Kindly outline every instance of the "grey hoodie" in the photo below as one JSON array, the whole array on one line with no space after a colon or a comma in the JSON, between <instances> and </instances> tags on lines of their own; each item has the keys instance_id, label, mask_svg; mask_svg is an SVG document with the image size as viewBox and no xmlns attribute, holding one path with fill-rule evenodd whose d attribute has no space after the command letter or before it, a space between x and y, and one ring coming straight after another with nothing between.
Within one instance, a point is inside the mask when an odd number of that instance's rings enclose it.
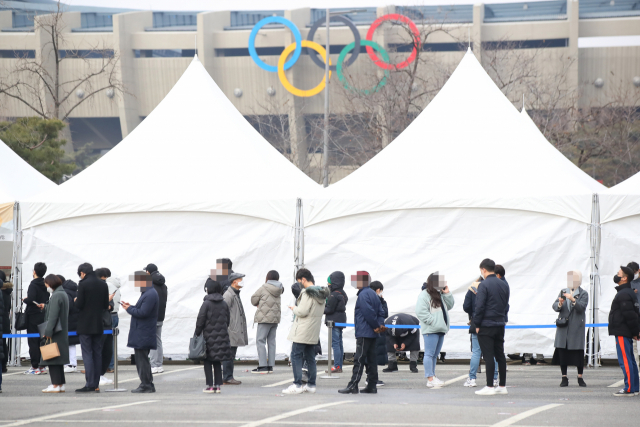
<instances>
[{"instance_id":1,"label":"grey hoodie","mask_svg":"<svg viewBox=\"0 0 640 427\"><path fill-rule=\"evenodd\" d=\"M280 323L281 317L281 296L284 291L284 287L279 281L273 280L269 280L254 293L251 298L251 304L257 308L254 318L254 323Z\"/></svg>"},{"instance_id":2,"label":"grey hoodie","mask_svg":"<svg viewBox=\"0 0 640 427\"><path fill-rule=\"evenodd\" d=\"M113 300L114 304L114 308L112 312L113 313L117 314L119 310L120 306L121 295L120 290L121 284L120 280L116 277L109 277L106 281L108 286L108 290L109 294L115 293Z\"/></svg>"}]
</instances>

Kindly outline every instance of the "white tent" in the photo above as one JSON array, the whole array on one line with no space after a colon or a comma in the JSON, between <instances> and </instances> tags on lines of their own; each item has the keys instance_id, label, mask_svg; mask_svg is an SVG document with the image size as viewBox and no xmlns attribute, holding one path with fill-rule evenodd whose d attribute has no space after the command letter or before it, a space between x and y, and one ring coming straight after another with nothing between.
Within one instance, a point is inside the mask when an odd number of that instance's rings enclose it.
<instances>
[{"instance_id":1,"label":"white tent","mask_svg":"<svg viewBox=\"0 0 640 427\"><path fill-rule=\"evenodd\" d=\"M323 278L335 270L343 270L348 276L364 269L383 283L390 313L413 312L418 293L430 273L437 271L445 275L457 302L451 314L453 325L466 325L468 319L462 308L464 296L470 283L479 276L479 262L488 256L505 266L511 287L511 308L509 319L511 325L552 324L556 316L550 305L565 285L567 270L580 270L589 278L589 224L591 220L592 194L604 188L569 162L547 142L525 114L520 115L487 75L472 53L468 52L441 91L413 123L391 144L367 163L343 180L330 187L321 198L305 201L305 249L307 266ZM552 353L554 331L550 328L508 331L507 350ZM451 352L470 352L467 331L456 330L446 339L444 350ZM349 321L355 302L355 289L349 288ZM344 345L353 351L353 340L347 338ZM352 338L354 329L346 329L345 335Z\"/></svg>"},{"instance_id":2,"label":"white tent","mask_svg":"<svg viewBox=\"0 0 640 427\"><path fill-rule=\"evenodd\" d=\"M234 271L246 274L242 297L249 324L253 319L254 308L250 305L250 296L264 281L268 271L274 269L280 272L282 281L288 289L293 280L294 234L297 198L315 190L318 186L279 153L254 130L225 96L196 58L166 97L136 129L112 150L90 167L54 190L30 199L23 204L24 256L26 266L42 260L47 262L50 271L73 278L80 263L89 261L96 267L106 266L123 281L122 300L136 302L137 296L128 276L153 261L166 278L170 295L163 332L165 354L185 355L203 297L203 284L219 258L232 258ZM130 351L126 346L129 315L121 314L121 353ZM287 353L287 321L278 332L279 354ZM239 355L255 357L255 332L249 328L250 346L239 349Z\"/></svg>"}]
</instances>

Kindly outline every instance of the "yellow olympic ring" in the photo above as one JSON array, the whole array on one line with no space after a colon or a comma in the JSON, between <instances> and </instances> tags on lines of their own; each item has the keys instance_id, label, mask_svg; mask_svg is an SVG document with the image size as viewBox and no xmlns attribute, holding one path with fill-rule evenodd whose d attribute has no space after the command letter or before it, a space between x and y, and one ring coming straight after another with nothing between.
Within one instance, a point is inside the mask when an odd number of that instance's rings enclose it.
<instances>
[{"instance_id":1,"label":"yellow olympic ring","mask_svg":"<svg viewBox=\"0 0 640 427\"><path fill-rule=\"evenodd\" d=\"M296 43L294 42L284 49L279 59L277 67L278 75L284 88L294 95L301 97L310 97L319 93L324 89L326 84L325 77L323 76L321 83L314 88L307 90L302 90L297 88L290 84L286 77L284 67L287 57L296 47ZM310 48L316 51L326 63L326 52L324 48L317 43L307 40L303 40L301 44L304 47ZM331 76L331 71L329 71L329 79ZM329 63L331 66L331 61L329 57Z\"/></svg>"}]
</instances>

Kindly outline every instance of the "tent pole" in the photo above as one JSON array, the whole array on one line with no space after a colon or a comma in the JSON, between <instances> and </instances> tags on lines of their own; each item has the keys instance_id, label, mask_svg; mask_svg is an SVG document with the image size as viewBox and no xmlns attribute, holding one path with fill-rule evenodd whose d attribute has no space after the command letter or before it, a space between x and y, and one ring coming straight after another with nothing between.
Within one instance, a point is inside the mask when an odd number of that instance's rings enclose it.
<instances>
[{"instance_id":1,"label":"tent pole","mask_svg":"<svg viewBox=\"0 0 640 427\"><path fill-rule=\"evenodd\" d=\"M594 293L593 298L594 302L593 319L594 324L599 323L599 299L601 291L600 288L599 263L599 257L601 238L599 194L594 194L595 231L594 254L593 262L594 266ZM594 327L594 367L596 368L600 366L601 353L600 349L599 328Z\"/></svg>"},{"instance_id":2,"label":"tent pole","mask_svg":"<svg viewBox=\"0 0 640 427\"><path fill-rule=\"evenodd\" d=\"M295 280L295 276L298 270L304 267L304 230L303 207L302 200L298 197L296 205L296 211L294 237L294 282Z\"/></svg>"},{"instance_id":3,"label":"tent pole","mask_svg":"<svg viewBox=\"0 0 640 427\"><path fill-rule=\"evenodd\" d=\"M13 214L13 226L14 232L12 262L12 281L14 285L14 290L12 300L12 313L11 321L12 329L12 334L16 334L15 323L15 314L18 310L21 304L22 288L22 237L20 207L19 202L15 202ZM9 361L9 366L21 366L20 361L21 348L20 350L21 338L11 338L11 347Z\"/></svg>"}]
</instances>

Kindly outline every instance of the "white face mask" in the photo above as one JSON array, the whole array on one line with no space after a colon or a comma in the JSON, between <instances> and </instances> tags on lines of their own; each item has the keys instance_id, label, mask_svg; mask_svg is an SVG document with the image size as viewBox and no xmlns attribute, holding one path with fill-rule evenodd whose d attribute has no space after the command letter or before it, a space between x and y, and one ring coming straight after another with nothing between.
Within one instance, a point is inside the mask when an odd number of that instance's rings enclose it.
<instances>
[{"instance_id":1,"label":"white face mask","mask_svg":"<svg viewBox=\"0 0 640 427\"><path fill-rule=\"evenodd\" d=\"M237 285L240 289L241 288L244 286L244 282L242 281L241 281L237 283Z\"/></svg>"},{"instance_id":2,"label":"white face mask","mask_svg":"<svg viewBox=\"0 0 640 427\"><path fill-rule=\"evenodd\" d=\"M635 273L634 278L634 280L637 280L640 275L639 273Z\"/></svg>"},{"instance_id":3,"label":"white face mask","mask_svg":"<svg viewBox=\"0 0 640 427\"><path fill-rule=\"evenodd\" d=\"M47 292L52 293L53 293L54 290L52 288L48 287L47 288Z\"/></svg>"}]
</instances>

